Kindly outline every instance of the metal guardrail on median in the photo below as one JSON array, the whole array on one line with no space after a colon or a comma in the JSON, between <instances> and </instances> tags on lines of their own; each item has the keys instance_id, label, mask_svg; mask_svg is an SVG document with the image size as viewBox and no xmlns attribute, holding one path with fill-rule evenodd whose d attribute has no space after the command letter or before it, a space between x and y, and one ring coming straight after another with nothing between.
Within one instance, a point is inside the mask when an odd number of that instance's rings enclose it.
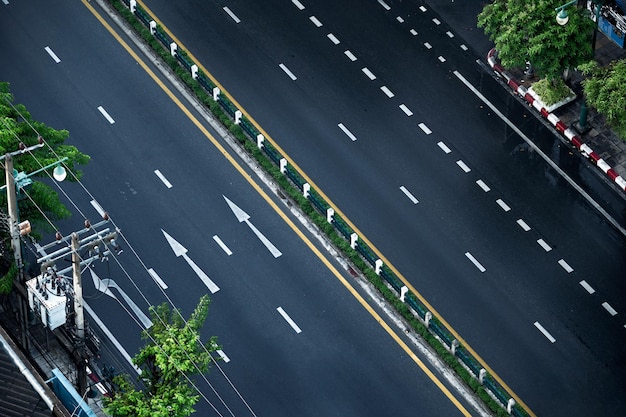
<instances>
[{"instance_id":1,"label":"metal guardrail on median","mask_svg":"<svg viewBox=\"0 0 626 417\"><path fill-rule=\"evenodd\" d=\"M278 167L285 163L283 172L293 185L297 187L319 213L327 218L336 231L348 241L356 234L349 225L340 215L333 212L329 215L330 204L307 183L295 167L287 164L286 160L270 142L264 139L260 131L237 107L226 94L220 91L215 81L201 71L197 66L166 32L136 0L121 0L139 20L167 50L172 51L172 55L184 69L193 73L192 66L196 69L196 80L208 95L212 95L223 111L234 119L239 118L238 123L250 142L256 144L263 153ZM530 415L522 407L513 400L511 394L492 376L485 370L483 365L463 345L459 345L458 341L451 331L436 318L416 295L409 291L405 294L404 301L411 309L413 315L419 317L432 335L436 337L473 376L492 397L496 398L509 414L519 417L526 417ZM402 281L391 269L384 265L377 254L362 240L357 238L353 248L399 296L404 285ZM173 50L172 44L177 45Z\"/></svg>"}]
</instances>

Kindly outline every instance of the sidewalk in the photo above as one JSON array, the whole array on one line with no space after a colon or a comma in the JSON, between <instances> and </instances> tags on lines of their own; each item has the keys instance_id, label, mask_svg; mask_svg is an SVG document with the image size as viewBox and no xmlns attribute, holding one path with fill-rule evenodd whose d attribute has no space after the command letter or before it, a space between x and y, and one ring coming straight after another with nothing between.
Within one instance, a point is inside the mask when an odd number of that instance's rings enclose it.
<instances>
[{"instance_id":1,"label":"sidewalk","mask_svg":"<svg viewBox=\"0 0 626 417\"><path fill-rule=\"evenodd\" d=\"M526 99L535 110L538 116L542 116L553 124L557 130L601 170L623 193L622 197L626 198L626 142L618 137L606 124L603 116L597 113L592 107L588 107L587 125L591 129L583 134L574 129L574 125L579 121L581 108L584 99L581 82L584 77L578 72L573 70L573 74L568 84L577 95L577 99L570 103L549 113L527 98ZM595 54L595 58L602 67L613 61L626 58L626 51L615 44L602 33L598 31ZM525 97L525 89L530 87L536 79L526 79L521 69L510 69L499 71L492 58L488 58L494 71L506 79L510 77L509 86L517 92L520 96Z\"/></svg>"}]
</instances>

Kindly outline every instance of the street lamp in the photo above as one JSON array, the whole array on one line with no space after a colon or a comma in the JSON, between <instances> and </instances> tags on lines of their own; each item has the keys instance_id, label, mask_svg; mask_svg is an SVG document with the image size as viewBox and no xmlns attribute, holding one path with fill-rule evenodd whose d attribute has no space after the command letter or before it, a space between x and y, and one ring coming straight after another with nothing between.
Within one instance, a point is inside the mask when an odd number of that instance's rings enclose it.
<instances>
[{"instance_id":1,"label":"street lamp","mask_svg":"<svg viewBox=\"0 0 626 417\"><path fill-rule=\"evenodd\" d=\"M556 20L558 24L562 26L566 24L569 20L569 17L566 8L573 4L577 3L578 0L573 0L563 5L556 8L555 9L556 12L558 12L556 16Z\"/></svg>"}]
</instances>

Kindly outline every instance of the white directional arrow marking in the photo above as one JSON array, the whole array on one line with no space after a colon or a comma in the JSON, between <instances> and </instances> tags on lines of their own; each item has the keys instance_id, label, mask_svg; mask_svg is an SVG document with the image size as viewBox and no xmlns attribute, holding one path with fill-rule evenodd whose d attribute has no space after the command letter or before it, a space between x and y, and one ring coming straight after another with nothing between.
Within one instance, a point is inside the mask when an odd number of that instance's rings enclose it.
<instances>
[{"instance_id":1,"label":"white directional arrow marking","mask_svg":"<svg viewBox=\"0 0 626 417\"><path fill-rule=\"evenodd\" d=\"M92 269L89 269L96 289L113 298L117 299L114 294L110 290L110 288L115 288L142 323L146 329L151 327L153 325L152 321L148 318L134 302L112 279L107 279L101 280Z\"/></svg>"},{"instance_id":2,"label":"white directional arrow marking","mask_svg":"<svg viewBox=\"0 0 626 417\"><path fill-rule=\"evenodd\" d=\"M280 257L283 254L249 221L250 217L247 213L226 197L224 195L223 197L226 201L240 223L245 222L255 234L272 254L276 258Z\"/></svg>"},{"instance_id":3,"label":"white directional arrow marking","mask_svg":"<svg viewBox=\"0 0 626 417\"><path fill-rule=\"evenodd\" d=\"M191 260L186 254L188 250L166 232L162 229L161 229L166 239L174 252L176 257L182 256L183 258L190 266L207 287L210 291L213 294L219 291L219 287L209 278L207 274L198 267L193 260Z\"/></svg>"}]
</instances>

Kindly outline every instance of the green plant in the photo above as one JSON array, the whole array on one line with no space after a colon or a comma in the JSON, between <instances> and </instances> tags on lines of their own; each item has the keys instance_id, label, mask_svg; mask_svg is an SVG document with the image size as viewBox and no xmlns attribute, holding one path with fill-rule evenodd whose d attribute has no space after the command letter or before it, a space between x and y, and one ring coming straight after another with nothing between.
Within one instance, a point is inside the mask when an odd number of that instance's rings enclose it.
<instances>
[{"instance_id":1,"label":"green plant","mask_svg":"<svg viewBox=\"0 0 626 417\"><path fill-rule=\"evenodd\" d=\"M550 80L544 78L532 84L533 90L540 98L545 105L549 106L559 102L569 97L574 93L572 91L561 78Z\"/></svg>"}]
</instances>

